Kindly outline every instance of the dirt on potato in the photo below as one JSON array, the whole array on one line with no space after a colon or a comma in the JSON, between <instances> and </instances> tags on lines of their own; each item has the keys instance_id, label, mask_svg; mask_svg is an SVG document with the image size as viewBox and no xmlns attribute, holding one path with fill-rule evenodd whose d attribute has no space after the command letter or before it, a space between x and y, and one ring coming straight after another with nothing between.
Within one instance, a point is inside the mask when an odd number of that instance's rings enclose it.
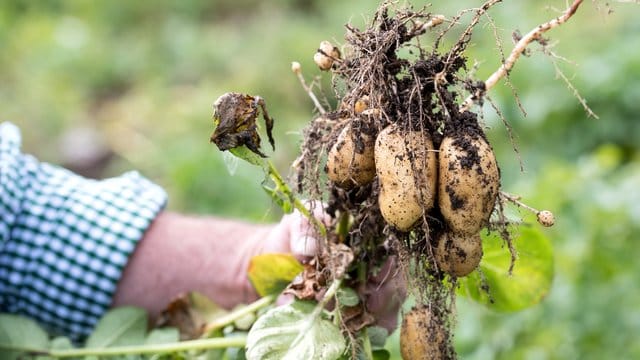
<instances>
[{"instance_id":1,"label":"dirt on potato","mask_svg":"<svg viewBox=\"0 0 640 360\"><path fill-rule=\"evenodd\" d=\"M341 57L332 63L331 71L338 107L312 120L305 130L300 157L296 163L297 189L301 196L326 202L328 213L336 218L328 241L346 244L354 255L353 266L349 269L352 286L358 288L362 273L375 274L390 255L400 258L398 272L405 276L409 291L422 309L428 308L431 314L428 328L439 328L437 345L432 350L438 353L433 358L451 359L456 357L450 336L455 298L456 277L439 269L435 256L438 245L437 235L451 230L437 200L420 210L415 224L404 224L398 228L382 216L379 199L381 190L380 168L372 181L351 181L347 187L344 181L332 181L334 174L360 171L357 167L334 169L336 162L346 167L360 164L360 156L370 151L364 146L391 124L406 136L397 137L409 147L409 132L421 132L432 141L436 153L445 138L451 138L464 155L456 161L460 170L482 172L486 149L477 146L478 139L489 144L475 113L459 110L464 97L470 94L482 94L482 84L468 79L464 51L471 35L472 24L460 34L452 34L456 40L449 49L443 49L443 39L451 34L453 26L445 23L439 31L426 25L436 18L426 9L400 9L389 3L383 3L367 27L362 30L346 24L345 44L341 47ZM393 184L398 181L394 176L412 177L417 189L434 193L411 195L419 205L423 198L437 198L437 186L425 186L422 166L412 151L386 157L383 171L390 178L383 181ZM327 168L327 155L339 140L339 135L349 125L351 147L347 152L353 159L330 160L332 169ZM479 222L480 226L487 226L499 185L499 172L496 166L492 192ZM470 200L450 189L450 209L461 209ZM411 169L393 167L406 159L410 161ZM351 333L355 330L347 326L345 330ZM319 261L318 267L326 266ZM469 232L477 234L479 229Z\"/></svg>"}]
</instances>

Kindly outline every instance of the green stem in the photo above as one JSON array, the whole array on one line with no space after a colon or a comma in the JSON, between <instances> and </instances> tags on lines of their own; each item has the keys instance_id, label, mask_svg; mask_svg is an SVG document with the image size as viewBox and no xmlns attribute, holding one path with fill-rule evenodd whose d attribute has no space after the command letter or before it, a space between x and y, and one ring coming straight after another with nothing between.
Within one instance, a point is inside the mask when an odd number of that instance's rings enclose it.
<instances>
[{"instance_id":1,"label":"green stem","mask_svg":"<svg viewBox=\"0 0 640 360\"><path fill-rule=\"evenodd\" d=\"M222 328L249 314L254 313L260 309L269 305L273 303L276 298L272 295L267 295L248 305L230 313L223 316L213 321L206 326L203 334L200 338L208 338L212 336L215 331Z\"/></svg>"},{"instance_id":2,"label":"green stem","mask_svg":"<svg viewBox=\"0 0 640 360\"><path fill-rule=\"evenodd\" d=\"M363 346L363 352L365 356L365 358L369 360L373 360L373 352L369 336L368 335L368 331L366 327L362 329L361 334Z\"/></svg>"},{"instance_id":3,"label":"green stem","mask_svg":"<svg viewBox=\"0 0 640 360\"><path fill-rule=\"evenodd\" d=\"M347 211L340 213L338 224L336 230L337 234L343 243L346 239L348 235L350 226L350 215L348 211Z\"/></svg>"},{"instance_id":4,"label":"green stem","mask_svg":"<svg viewBox=\"0 0 640 360\"><path fill-rule=\"evenodd\" d=\"M324 239L327 235L326 228L322 222L318 220L300 200L296 197L291 189L282 177L271 161L267 160L267 172L276 185L276 188L280 190L285 196L301 214L310 220Z\"/></svg>"},{"instance_id":5,"label":"green stem","mask_svg":"<svg viewBox=\"0 0 640 360\"><path fill-rule=\"evenodd\" d=\"M367 278L367 268L366 263L362 262L360 262L357 267L357 272L358 282L361 284L366 284Z\"/></svg>"},{"instance_id":6,"label":"green stem","mask_svg":"<svg viewBox=\"0 0 640 360\"><path fill-rule=\"evenodd\" d=\"M335 279L325 293L323 297L318 303L316 307L315 312L319 312L318 313L324 309L329 301L335 296L340 287L342 283L342 279Z\"/></svg>"},{"instance_id":7,"label":"green stem","mask_svg":"<svg viewBox=\"0 0 640 360\"><path fill-rule=\"evenodd\" d=\"M88 348L57 350L43 350L24 347L0 345L0 349L23 352L30 354L48 356L55 358L84 357L82 356L109 356L124 355L147 354L159 354L172 353L184 351L216 349L234 347L244 347L246 344L246 337L242 336L233 336L235 337L222 338L202 339L179 342L175 343L125 346L106 348Z\"/></svg>"}]
</instances>

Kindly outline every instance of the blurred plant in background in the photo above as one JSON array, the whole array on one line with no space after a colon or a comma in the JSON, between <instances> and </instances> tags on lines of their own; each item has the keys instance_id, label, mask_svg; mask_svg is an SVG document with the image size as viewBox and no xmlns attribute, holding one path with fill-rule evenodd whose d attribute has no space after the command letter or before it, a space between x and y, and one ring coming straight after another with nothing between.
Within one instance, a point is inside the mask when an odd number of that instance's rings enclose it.
<instances>
[{"instance_id":1,"label":"blurred plant in background","mask_svg":"<svg viewBox=\"0 0 640 360\"><path fill-rule=\"evenodd\" d=\"M271 222L281 216L259 185L260 172L241 162L231 176L222 155L207 142L212 129L212 102L221 94L232 90L264 97L275 120L276 152L271 156L284 174L297 155L301 130L313 115L313 106L290 71L290 61L300 61L307 76L320 74L311 60L318 43L326 38L341 42L345 22L361 25L379 4L374 0L339 1L287 0L268 2L255 0L173 1L34 2L6 0L0 4L0 120L11 120L23 129L24 150L44 160L65 165L90 176L106 177L134 168L158 182L170 192L170 209ZM498 314L463 300L458 303L457 347L462 358L591 359L640 357L640 275L640 266L634 256L640 252L640 85L640 51L636 45L640 32L640 6L628 3L587 2L568 25L549 35L557 53L576 63L557 63L600 119L589 118L565 82L557 78L550 58L535 52L517 62L510 79L528 116L522 114L508 86L500 86L489 94L512 126L518 151L514 152L504 125L487 104L484 119L502 167L504 189L523 195L530 205L548 208L556 213L557 225L548 231L556 251L556 275L553 290L541 305L517 314ZM507 52L511 46L511 33L517 29L524 31L556 14L565 2L511 1L499 5L490 13ZM469 52L478 62L478 77L483 79L500 65L500 56L492 27L486 26L474 36ZM432 11L448 15L482 2L467 0L454 2L434 1ZM325 92L331 93L330 79L324 79Z\"/></svg>"}]
</instances>

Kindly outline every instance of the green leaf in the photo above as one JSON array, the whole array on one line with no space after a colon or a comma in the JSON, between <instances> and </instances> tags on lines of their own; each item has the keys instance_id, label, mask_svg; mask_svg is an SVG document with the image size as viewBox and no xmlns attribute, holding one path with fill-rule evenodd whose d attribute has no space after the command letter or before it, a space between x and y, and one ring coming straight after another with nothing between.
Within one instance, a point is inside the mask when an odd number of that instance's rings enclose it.
<instances>
[{"instance_id":1,"label":"green leaf","mask_svg":"<svg viewBox=\"0 0 640 360\"><path fill-rule=\"evenodd\" d=\"M250 331L247 338L247 359L252 360L256 359L269 360L296 360L300 359L311 360L331 360L339 358L346 348L346 343L338 326L323 318L324 310L317 311L315 302L296 301L290 305L273 308L258 319Z\"/></svg>"},{"instance_id":2,"label":"green leaf","mask_svg":"<svg viewBox=\"0 0 640 360\"><path fill-rule=\"evenodd\" d=\"M233 324L236 329L243 330L249 330L249 329L253 324L256 321L256 317L255 313L248 313L243 316L236 320L235 320ZM238 304L238 305L234 307L230 312L234 312L242 309L247 307L247 305L243 304Z\"/></svg>"},{"instance_id":3,"label":"green leaf","mask_svg":"<svg viewBox=\"0 0 640 360\"><path fill-rule=\"evenodd\" d=\"M268 185L263 183L262 186L263 189L276 205L282 209L284 213L288 214L293 211L293 205L288 197L287 197L277 188L273 188Z\"/></svg>"},{"instance_id":4,"label":"green leaf","mask_svg":"<svg viewBox=\"0 0 640 360\"><path fill-rule=\"evenodd\" d=\"M178 329L173 327L167 327L165 328L157 328L152 330L146 337L145 344L161 344L174 343L180 341L180 335Z\"/></svg>"},{"instance_id":5,"label":"green leaf","mask_svg":"<svg viewBox=\"0 0 640 360\"><path fill-rule=\"evenodd\" d=\"M367 333L370 342L373 349L380 349L384 348L387 339L389 335L389 331L385 328L378 326L372 326L367 328Z\"/></svg>"},{"instance_id":6,"label":"green leaf","mask_svg":"<svg viewBox=\"0 0 640 360\"><path fill-rule=\"evenodd\" d=\"M390 352L384 349L378 349L380 350L375 350L372 352L373 356L373 360L388 360L392 357L391 356Z\"/></svg>"},{"instance_id":7,"label":"green leaf","mask_svg":"<svg viewBox=\"0 0 640 360\"><path fill-rule=\"evenodd\" d=\"M225 353L226 355L226 359L229 360L246 360L245 348L234 348L230 347L232 348L227 348ZM233 332L229 334L228 333L227 337L240 336L245 336L248 334L245 332ZM218 358L212 359L213 360L217 360L221 358L219 356Z\"/></svg>"},{"instance_id":8,"label":"green leaf","mask_svg":"<svg viewBox=\"0 0 640 360\"><path fill-rule=\"evenodd\" d=\"M66 337L57 337L51 340L50 344L50 348L53 350L64 350L73 349L74 347L70 339Z\"/></svg>"},{"instance_id":9,"label":"green leaf","mask_svg":"<svg viewBox=\"0 0 640 360\"><path fill-rule=\"evenodd\" d=\"M259 166L265 168L265 162L264 158L260 157L260 156L253 152L244 145L229 149L229 152L235 156L243 160L248 162L253 165Z\"/></svg>"},{"instance_id":10,"label":"green leaf","mask_svg":"<svg viewBox=\"0 0 640 360\"><path fill-rule=\"evenodd\" d=\"M551 242L539 229L532 227L519 227L516 234L512 234L514 246L518 255L512 275L508 274L510 262L510 253L504 242L497 234L483 235L483 256L480 266L481 274L477 271L460 280L460 294L469 296L473 299L497 311L518 311L539 303L547 294L551 286L554 273L553 252ZM488 287L488 292L482 288L485 283Z\"/></svg>"},{"instance_id":11,"label":"green leaf","mask_svg":"<svg viewBox=\"0 0 640 360\"><path fill-rule=\"evenodd\" d=\"M360 299L356 291L351 288L347 287L342 287L338 290L337 295L338 301L340 305L348 307L355 306L360 303Z\"/></svg>"},{"instance_id":12,"label":"green leaf","mask_svg":"<svg viewBox=\"0 0 640 360\"><path fill-rule=\"evenodd\" d=\"M43 329L38 326L36 322L28 318L9 314L0 314L0 359L8 359L6 360L16 359L21 356L22 352L16 351L9 351L8 348L26 348L39 351L46 351L49 347L48 335Z\"/></svg>"},{"instance_id":13,"label":"green leaf","mask_svg":"<svg viewBox=\"0 0 640 360\"><path fill-rule=\"evenodd\" d=\"M207 350L196 358L199 360L215 360L222 359L224 355L228 349L220 348L212 349ZM217 330L208 334L207 337L208 338L224 337L223 329L217 329Z\"/></svg>"},{"instance_id":14,"label":"green leaf","mask_svg":"<svg viewBox=\"0 0 640 360\"><path fill-rule=\"evenodd\" d=\"M303 266L299 262L292 254L286 254L275 253L271 254L264 254L255 256L250 260L248 272L249 279L260 296L274 295L279 293L303 270Z\"/></svg>"},{"instance_id":15,"label":"green leaf","mask_svg":"<svg viewBox=\"0 0 640 360\"><path fill-rule=\"evenodd\" d=\"M95 329L86 342L86 347L91 348L97 348L119 346L140 344L144 342L147 326L147 313L141 309L127 306L114 309L106 313L98 323Z\"/></svg>"},{"instance_id":16,"label":"green leaf","mask_svg":"<svg viewBox=\"0 0 640 360\"><path fill-rule=\"evenodd\" d=\"M228 313L229 312L214 302L207 296L199 292L191 291L188 295L190 305L190 312L195 321L200 325L212 322Z\"/></svg>"}]
</instances>

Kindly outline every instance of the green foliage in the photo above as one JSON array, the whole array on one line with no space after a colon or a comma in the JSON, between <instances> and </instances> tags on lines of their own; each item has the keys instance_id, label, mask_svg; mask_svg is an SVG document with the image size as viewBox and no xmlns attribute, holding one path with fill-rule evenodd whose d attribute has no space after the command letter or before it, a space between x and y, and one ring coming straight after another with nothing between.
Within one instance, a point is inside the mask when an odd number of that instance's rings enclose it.
<instances>
[{"instance_id":1,"label":"green foliage","mask_svg":"<svg viewBox=\"0 0 640 360\"><path fill-rule=\"evenodd\" d=\"M86 341L86 347L103 348L105 347L140 344L145 342L146 332L148 319L147 314L144 310L133 307L122 307L109 312L99 321L92 333Z\"/></svg>"},{"instance_id":2,"label":"green foliage","mask_svg":"<svg viewBox=\"0 0 640 360\"><path fill-rule=\"evenodd\" d=\"M508 271L512 260L506 242L497 234L493 233L489 235L483 236L483 257L478 270L461 280L461 294L465 294L497 311L516 311L525 309L539 303L547 294L551 288L554 272L553 254L551 242L540 230L530 227L520 226L512 234L514 247L517 253L517 260L511 275Z\"/></svg>"},{"instance_id":3,"label":"green foliage","mask_svg":"<svg viewBox=\"0 0 640 360\"><path fill-rule=\"evenodd\" d=\"M197 359L219 359L224 355L228 360L244 358L243 351L237 349L245 346L246 338L242 332L230 332L224 335L220 332L210 338L185 341L179 341L179 331L174 328L156 328L147 333L147 315L145 311L132 307L113 308L105 314L87 340L84 347L75 348L67 337L56 337L50 341L47 333L29 318L5 314L0 314L0 358L4 360L28 358L32 357L39 360L47 360L59 358L93 360L104 358L134 360L151 359L155 360L164 359L192 359L197 354ZM259 303L261 307L272 302L271 301ZM231 320L221 326L231 325L234 320Z\"/></svg>"},{"instance_id":4,"label":"green foliage","mask_svg":"<svg viewBox=\"0 0 640 360\"><path fill-rule=\"evenodd\" d=\"M625 162L621 151L614 146L604 145L591 154L583 156L573 164L555 161L549 163L538 179L522 181L521 187L531 188L536 197L531 202L546 205L559 211L556 227L544 231L554 240L556 273L552 287L546 299L538 306L524 312L504 316L484 310L466 302L459 303L458 347L467 359L495 358L500 359L524 358L536 352L547 354L550 359L580 358L585 359L614 358L637 358L640 352L634 336L639 329L633 304L640 300L640 294L633 274L639 273L640 267L632 254L640 250L634 236L640 231L637 209L640 199L638 193L632 190L640 179L640 161Z\"/></svg>"},{"instance_id":5,"label":"green foliage","mask_svg":"<svg viewBox=\"0 0 640 360\"><path fill-rule=\"evenodd\" d=\"M243 160L244 160L253 165L265 168L265 160L258 155L247 148L247 147L243 145L229 150L233 155Z\"/></svg>"},{"instance_id":6,"label":"green foliage","mask_svg":"<svg viewBox=\"0 0 640 360\"><path fill-rule=\"evenodd\" d=\"M312 104L288 69L291 60L300 61L306 76L319 75L311 58L321 39L342 39L344 22L362 23L378 4L379 0L325 1L190 0L186 1L60 1L32 2L5 0L0 6L0 119L16 122L23 130L25 151L52 162L67 164L60 146L67 131L88 126L97 130L115 157L98 175L107 177L134 168L163 185L170 193L170 209L263 221L277 220L281 213L264 194L259 181L264 175L260 169L240 161L234 176L229 176L222 155L207 141L213 129L211 103L228 90L262 95L275 119L276 152L272 161L284 174L298 154L299 132L312 115ZM607 16L605 2L586 2L571 21L548 35L557 53L577 63L559 65L601 119L588 118L566 85L555 78L555 70L548 58L535 50L520 60L509 76L528 115L524 117L507 86L500 86L489 93L512 127L520 155L514 154L507 131L489 105L484 106L488 135L500 161L504 188L537 208L547 208L555 213L558 225L542 232L553 242L555 275L550 293L539 305L520 313L501 314L463 299L457 303L456 347L463 359L583 359L640 358L639 288L637 284L640 223L640 158L639 101L640 55L635 44L640 33L639 7L630 3L611 2L612 14ZM491 14L508 52L513 30L524 31L555 15L564 2L513 1L500 3ZM483 79L501 63L491 26L482 26L472 36L469 58L479 60L478 77ZM432 11L450 16L463 8L479 6L477 0L433 1ZM397 341L397 332L387 343L390 350ZM89 150L77 144L73 152ZM535 227L535 219L521 215ZM413 1L417 8L427 1ZM330 91L327 76L323 86ZM391 359L400 359L394 349ZM424 44L433 39L426 34Z\"/></svg>"},{"instance_id":7,"label":"green foliage","mask_svg":"<svg viewBox=\"0 0 640 360\"><path fill-rule=\"evenodd\" d=\"M152 330L146 337L145 344L161 344L179 342L179 333L178 329L174 328L158 328Z\"/></svg>"},{"instance_id":8,"label":"green foliage","mask_svg":"<svg viewBox=\"0 0 640 360\"><path fill-rule=\"evenodd\" d=\"M49 347L49 341L47 333L40 328L33 320L13 315L5 314L0 314L0 358L10 360L20 358L22 351L12 351L12 349L45 349ZM60 345L60 341L56 341L56 346Z\"/></svg>"},{"instance_id":9,"label":"green foliage","mask_svg":"<svg viewBox=\"0 0 640 360\"><path fill-rule=\"evenodd\" d=\"M349 287L341 287L337 293L337 300L340 305L348 307L355 306L360 303L360 299L356 291Z\"/></svg>"},{"instance_id":10,"label":"green foliage","mask_svg":"<svg viewBox=\"0 0 640 360\"><path fill-rule=\"evenodd\" d=\"M271 309L257 320L249 333L247 340L247 358L251 360L255 359L270 360L291 360L298 359L321 360L330 360L337 359L347 348L339 327L325 318L325 310L318 311L317 304L312 302L296 301L291 304Z\"/></svg>"}]
</instances>

